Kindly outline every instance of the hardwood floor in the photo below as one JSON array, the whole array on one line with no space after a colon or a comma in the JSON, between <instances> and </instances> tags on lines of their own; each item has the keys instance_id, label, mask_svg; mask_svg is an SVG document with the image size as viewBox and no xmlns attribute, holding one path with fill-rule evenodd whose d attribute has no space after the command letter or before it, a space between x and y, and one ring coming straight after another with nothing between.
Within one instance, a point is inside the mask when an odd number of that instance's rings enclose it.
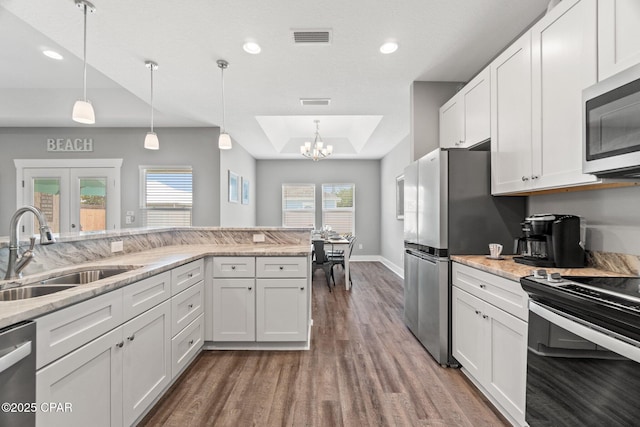
<instances>
[{"instance_id":1,"label":"hardwood floor","mask_svg":"<svg viewBox=\"0 0 640 427\"><path fill-rule=\"evenodd\" d=\"M342 274L336 274L337 284L330 293L321 270L316 271L313 282L313 319L311 351L204 351L141 424L147 426L429 426L502 426L508 424L458 370L439 367L404 325L402 319L403 301L402 280L381 264L372 262L358 262L351 265L353 289L345 292Z\"/></svg>"}]
</instances>

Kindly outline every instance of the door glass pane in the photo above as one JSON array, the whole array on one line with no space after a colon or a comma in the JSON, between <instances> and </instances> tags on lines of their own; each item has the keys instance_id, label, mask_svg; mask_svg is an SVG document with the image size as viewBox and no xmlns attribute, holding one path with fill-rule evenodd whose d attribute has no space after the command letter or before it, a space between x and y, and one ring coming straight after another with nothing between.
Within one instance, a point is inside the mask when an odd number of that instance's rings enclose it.
<instances>
[{"instance_id":1,"label":"door glass pane","mask_svg":"<svg viewBox=\"0 0 640 427\"><path fill-rule=\"evenodd\" d=\"M60 178L33 178L33 204L43 212L50 228L53 233L60 233ZM35 234L39 228L39 226L34 216L33 228Z\"/></svg>"},{"instance_id":2,"label":"door glass pane","mask_svg":"<svg viewBox=\"0 0 640 427\"><path fill-rule=\"evenodd\" d=\"M79 178L80 188L80 231L100 231L106 229L106 178L100 177L93 177L89 178Z\"/></svg>"}]
</instances>

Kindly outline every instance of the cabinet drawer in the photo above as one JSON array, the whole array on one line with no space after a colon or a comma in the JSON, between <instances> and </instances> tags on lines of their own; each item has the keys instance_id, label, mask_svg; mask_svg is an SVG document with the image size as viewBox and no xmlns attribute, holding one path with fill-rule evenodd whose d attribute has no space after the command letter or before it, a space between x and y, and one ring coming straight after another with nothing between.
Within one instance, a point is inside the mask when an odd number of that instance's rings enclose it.
<instances>
[{"instance_id":1,"label":"cabinet drawer","mask_svg":"<svg viewBox=\"0 0 640 427\"><path fill-rule=\"evenodd\" d=\"M176 268L171 271L172 295L175 295L179 293L183 290L204 279L204 261L201 259L196 261L186 264Z\"/></svg>"},{"instance_id":2,"label":"cabinet drawer","mask_svg":"<svg viewBox=\"0 0 640 427\"><path fill-rule=\"evenodd\" d=\"M123 322L122 288L49 314L36 319L37 338L36 349L36 369L40 368L118 326Z\"/></svg>"},{"instance_id":3,"label":"cabinet drawer","mask_svg":"<svg viewBox=\"0 0 640 427\"><path fill-rule=\"evenodd\" d=\"M175 378L186 366L189 362L199 351L203 344L204 336L204 325L203 323L204 315L201 314L186 327L177 335L172 340L172 377Z\"/></svg>"},{"instance_id":4,"label":"cabinet drawer","mask_svg":"<svg viewBox=\"0 0 640 427\"><path fill-rule=\"evenodd\" d=\"M171 301L172 311L172 336L176 335L181 330L198 316L203 313L204 299L204 286L203 282L201 282L173 297Z\"/></svg>"},{"instance_id":5,"label":"cabinet drawer","mask_svg":"<svg viewBox=\"0 0 640 427\"><path fill-rule=\"evenodd\" d=\"M520 283L464 265L454 262L452 265L452 283L456 286L501 309L523 320L528 321L528 296L521 287Z\"/></svg>"},{"instance_id":6,"label":"cabinet drawer","mask_svg":"<svg viewBox=\"0 0 640 427\"><path fill-rule=\"evenodd\" d=\"M308 263L306 257L258 257L256 260L256 276L266 278L289 278L293 277L298 278L303 278L307 277Z\"/></svg>"},{"instance_id":7,"label":"cabinet drawer","mask_svg":"<svg viewBox=\"0 0 640 427\"><path fill-rule=\"evenodd\" d=\"M130 285L123 288L123 300L124 322L150 309L168 299L171 295L171 272L166 272L161 274L145 279Z\"/></svg>"},{"instance_id":8,"label":"cabinet drawer","mask_svg":"<svg viewBox=\"0 0 640 427\"><path fill-rule=\"evenodd\" d=\"M240 278L253 277L255 276L255 258L251 257L214 257L213 263L214 277L219 277L223 278L230 277L236 277Z\"/></svg>"}]
</instances>

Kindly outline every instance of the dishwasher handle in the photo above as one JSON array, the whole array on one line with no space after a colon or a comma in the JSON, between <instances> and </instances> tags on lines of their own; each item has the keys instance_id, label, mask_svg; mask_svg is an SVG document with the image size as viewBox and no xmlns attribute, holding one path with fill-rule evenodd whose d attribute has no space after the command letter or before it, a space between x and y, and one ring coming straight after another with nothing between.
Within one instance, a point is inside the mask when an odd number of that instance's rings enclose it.
<instances>
[{"instance_id":1,"label":"dishwasher handle","mask_svg":"<svg viewBox=\"0 0 640 427\"><path fill-rule=\"evenodd\" d=\"M0 359L0 373L6 371L14 365L27 357L31 354L32 348L32 341L27 341L18 345L14 346L13 345L14 349L3 355ZM4 352L9 349L5 349L0 353L4 353Z\"/></svg>"}]
</instances>

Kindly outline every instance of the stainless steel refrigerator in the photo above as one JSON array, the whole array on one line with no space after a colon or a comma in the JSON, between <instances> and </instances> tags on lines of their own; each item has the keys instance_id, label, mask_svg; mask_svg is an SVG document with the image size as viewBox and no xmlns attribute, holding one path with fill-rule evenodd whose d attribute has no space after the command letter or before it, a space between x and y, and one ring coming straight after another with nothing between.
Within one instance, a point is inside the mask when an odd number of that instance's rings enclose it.
<instances>
[{"instance_id":1,"label":"stainless steel refrigerator","mask_svg":"<svg viewBox=\"0 0 640 427\"><path fill-rule=\"evenodd\" d=\"M490 152L455 149L436 149L405 168L404 217L404 235L405 243L404 266L404 319L407 326L439 364L449 366L458 365L451 353L451 274L450 255L488 254L488 243L501 243L507 255L513 247L514 237L520 235L520 223L525 216L525 197L491 197Z\"/></svg>"}]
</instances>

